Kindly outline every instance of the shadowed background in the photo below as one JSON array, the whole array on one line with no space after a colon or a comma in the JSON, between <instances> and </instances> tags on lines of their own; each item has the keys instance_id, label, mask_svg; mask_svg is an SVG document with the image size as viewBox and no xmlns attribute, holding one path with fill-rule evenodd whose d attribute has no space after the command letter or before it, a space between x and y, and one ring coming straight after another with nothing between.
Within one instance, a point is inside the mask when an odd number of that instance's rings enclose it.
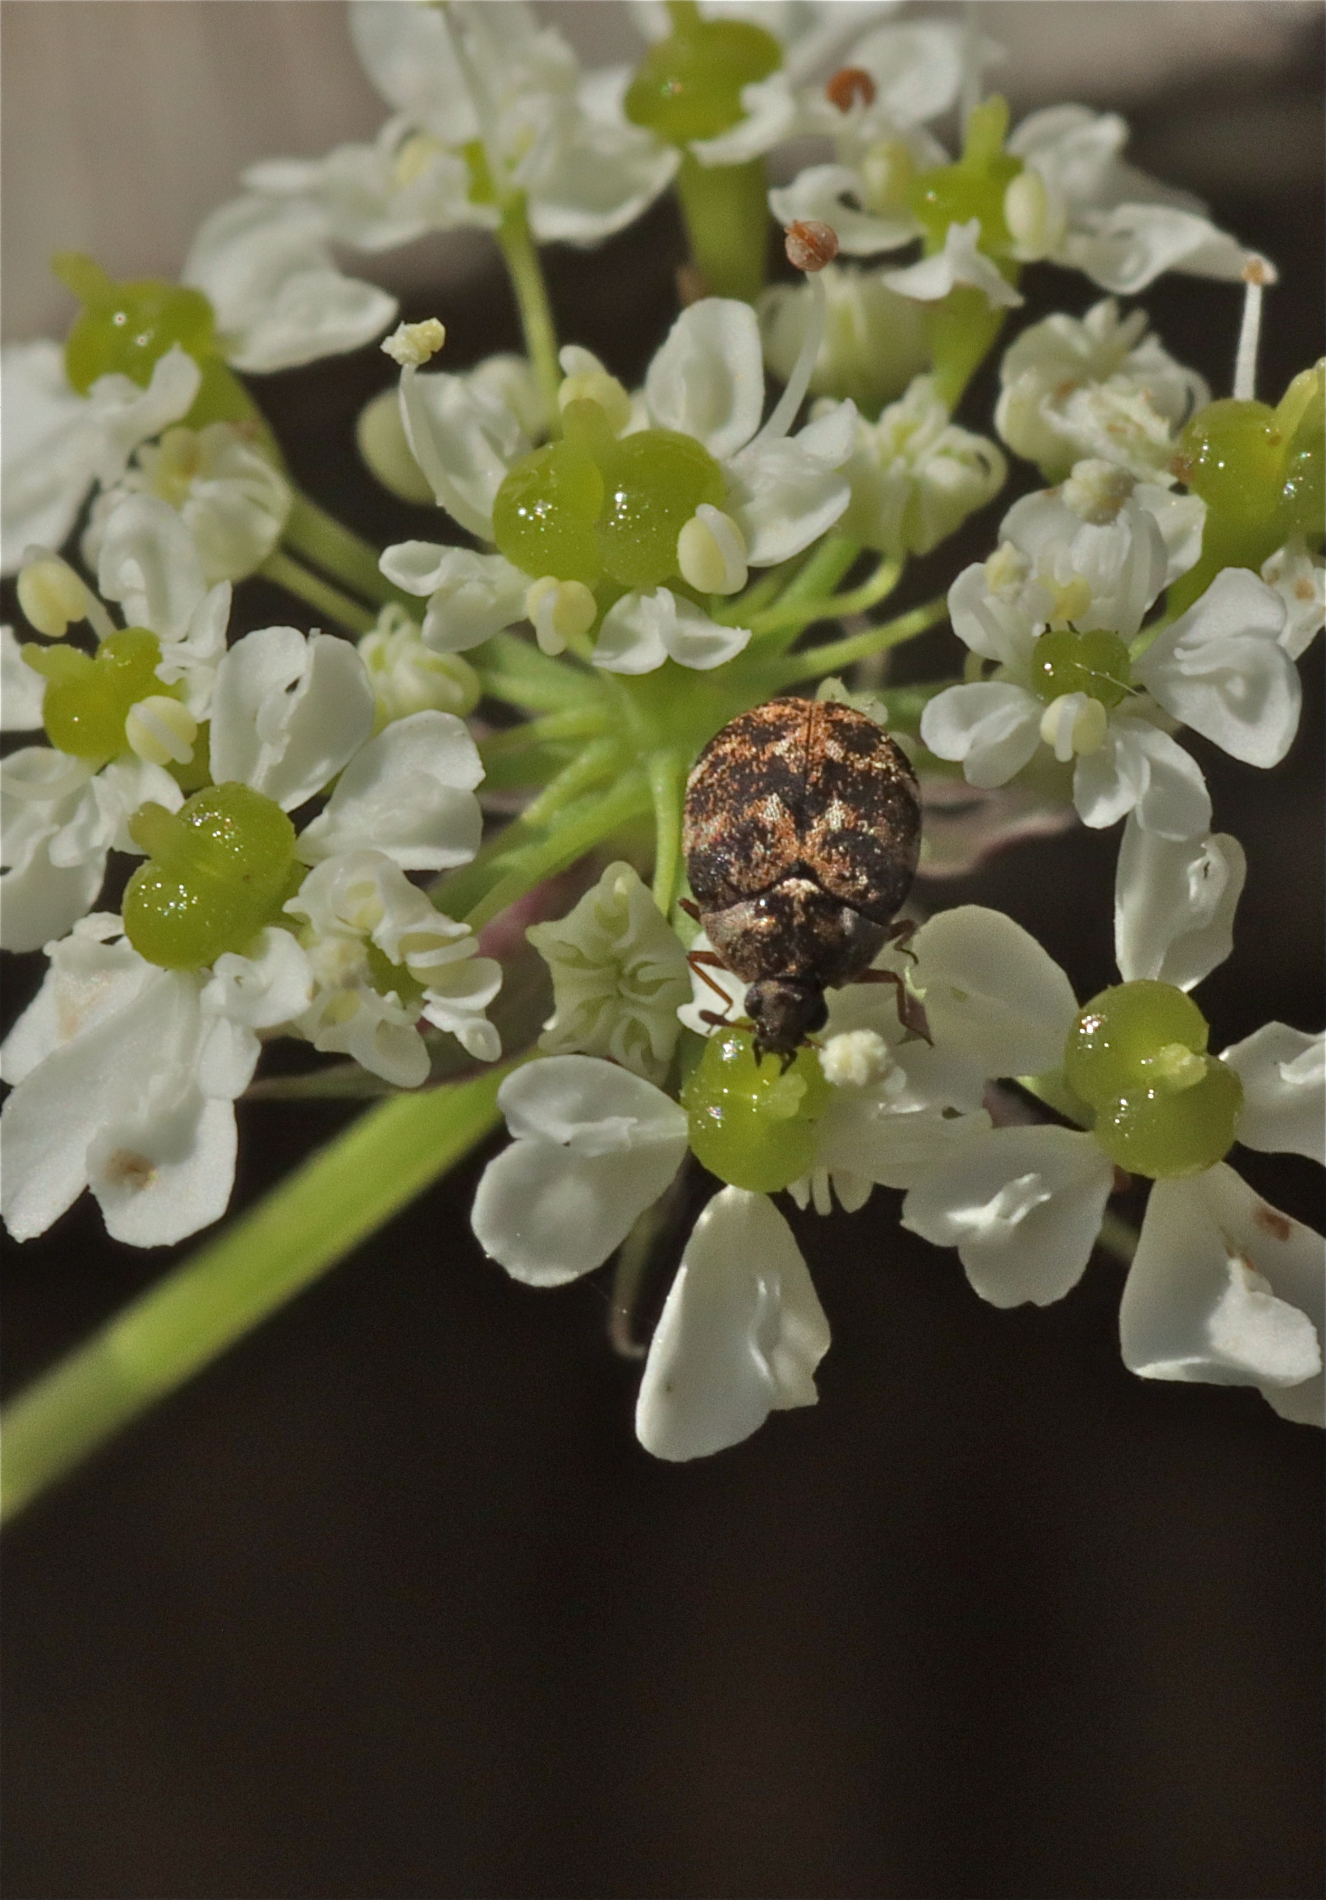
<instances>
[{"instance_id":1,"label":"shadowed background","mask_svg":"<svg viewBox=\"0 0 1326 1900\"><path fill-rule=\"evenodd\" d=\"M6 1893L27 1898L629 1895L1305 1899L1321 1890L1321 1438L1277 1419L1255 1392L1141 1383L1121 1369L1115 1329L1122 1270L1102 1257L1058 1306L998 1313L970 1292L955 1257L899 1233L887 1193L851 1220L792 1216L834 1332L815 1409L776 1418L749 1443L696 1466L657 1465L630 1437L637 1370L607 1350L605 1274L550 1295L518 1287L477 1253L466 1224L478 1158L30 1513L6 1543ZM1268 300L1261 389L1272 398L1322 348L1320 136L1274 141L1266 126L1320 125L1319 12L1264 6L1265 34L1214 55L1207 29L1250 9L1181 4L1036 8L1045 47L1063 43L1064 19L1114 16L1118 88L1097 56L1076 87L1057 69L1047 90L1134 107L1134 159L1208 195L1221 222L1279 262L1285 280ZM46 96L59 70L67 125L92 112L75 68L193 33L228 46L151 74L181 95L221 72L238 122L283 36L291 123L261 121L261 149L315 150L377 124L371 97L356 122L302 40L338 46L346 89L356 84L338 9L305 5L13 5L4 8L6 94ZM1250 851L1235 955L1198 993L1219 1048L1271 1018L1321 1026L1321 645L1306 665L1304 729L1284 767L1256 774L1196 743L1223 823ZM171 1264L112 1245L83 1205L40 1242L7 1252L6 1385L20 1385ZM1085 995L1112 979L1108 907L1118 835L1075 834L1013 851L969 878L926 887L929 903L992 902L1035 931ZM309 492L381 540L435 533L438 519L374 490L349 448L354 415L392 367L373 350L253 384ZM594 259L554 252L550 278L562 328L635 376L669 325L680 236L665 206ZM450 275L402 272L408 316L443 315L453 366L518 340L505 284L480 245ZM1143 299L1172 351L1226 390L1239 310L1236 289L1169 278ZM241 1110L241 1203L258 1195L349 1112L255 1103ZM115 270L172 269L192 219L231 188L209 178L166 256L140 205L119 255L94 227L51 229L42 246L86 242ZM105 161L189 172L189 120L136 122L122 95ZM1237 1157L1276 1204L1321 1225L1320 1171L1293 1158ZM287 597L254 582L241 590L236 630L294 617ZM1081 311L1096 293L1047 268L1031 275L1032 296ZM904 606L957 567L952 544L910 577ZM6 244L30 213L18 163L7 174ZM972 553L985 551L1008 496L968 531ZM40 975L27 959L7 1002L12 1017Z\"/></svg>"}]
</instances>

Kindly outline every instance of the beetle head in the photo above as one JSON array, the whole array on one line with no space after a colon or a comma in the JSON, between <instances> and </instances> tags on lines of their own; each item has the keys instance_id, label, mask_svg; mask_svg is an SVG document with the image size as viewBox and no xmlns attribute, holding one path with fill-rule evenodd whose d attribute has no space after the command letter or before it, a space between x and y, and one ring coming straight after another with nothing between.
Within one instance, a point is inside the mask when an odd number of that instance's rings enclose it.
<instances>
[{"instance_id":1,"label":"beetle head","mask_svg":"<svg viewBox=\"0 0 1326 1900\"><path fill-rule=\"evenodd\" d=\"M774 1053L791 1057L808 1036L824 1026L828 1013L822 986L785 977L759 979L750 985L746 993L745 1008L755 1026L755 1046L757 1053Z\"/></svg>"}]
</instances>

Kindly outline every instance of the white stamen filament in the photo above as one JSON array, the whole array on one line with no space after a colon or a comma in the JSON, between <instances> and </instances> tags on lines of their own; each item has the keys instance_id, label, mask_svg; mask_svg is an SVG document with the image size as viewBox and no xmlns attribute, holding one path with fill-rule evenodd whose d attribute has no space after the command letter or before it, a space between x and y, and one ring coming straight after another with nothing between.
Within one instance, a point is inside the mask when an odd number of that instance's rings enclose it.
<instances>
[{"instance_id":1,"label":"white stamen filament","mask_svg":"<svg viewBox=\"0 0 1326 1900\"><path fill-rule=\"evenodd\" d=\"M445 4L442 9L449 37L478 121L480 138L493 186L501 199L506 187L498 135L498 116L481 73L472 56L461 23L450 4Z\"/></svg>"},{"instance_id":2,"label":"white stamen filament","mask_svg":"<svg viewBox=\"0 0 1326 1900\"><path fill-rule=\"evenodd\" d=\"M685 581L700 592L728 595L737 593L746 585L748 573L746 544L738 523L711 504L703 503L679 531L677 547L678 570Z\"/></svg>"},{"instance_id":3,"label":"white stamen filament","mask_svg":"<svg viewBox=\"0 0 1326 1900\"><path fill-rule=\"evenodd\" d=\"M827 303L823 283L816 274L807 278L810 308L806 332L786 386L775 408L752 442L751 447L781 439L788 434L807 391L823 340L826 321Z\"/></svg>"},{"instance_id":4,"label":"white stamen filament","mask_svg":"<svg viewBox=\"0 0 1326 1900\"><path fill-rule=\"evenodd\" d=\"M135 703L125 719L125 737L130 748L147 763L163 766L170 762L183 766L191 761L198 730L197 722L187 708L176 699L163 695L153 695Z\"/></svg>"},{"instance_id":5,"label":"white stamen filament","mask_svg":"<svg viewBox=\"0 0 1326 1900\"><path fill-rule=\"evenodd\" d=\"M1236 400L1251 401L1255 396L1256 371L1262 310L1263 289L1268 277L1261 260L1254 257L1244 268L1245 297L1236 355L1233 382L1233 395Z\"/></svg>"}]
</instances>

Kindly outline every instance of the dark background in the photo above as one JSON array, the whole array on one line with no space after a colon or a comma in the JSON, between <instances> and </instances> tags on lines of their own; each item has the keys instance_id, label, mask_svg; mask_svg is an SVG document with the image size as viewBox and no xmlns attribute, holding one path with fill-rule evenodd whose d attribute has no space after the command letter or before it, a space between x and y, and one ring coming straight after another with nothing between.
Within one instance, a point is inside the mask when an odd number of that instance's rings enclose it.
<instances>
[{"instance_id":1,"label":"dark background","mask_svg":"<svg viewBox=\"0 0 1326 1900\"><path fill-rule=\"evenodd\" d=\"M652 1462L630 1433L637 1370L608 1351L605 1275L548 1295L518 1287L477 1253L466 1220L479 1157L24 1517L5 1547L6 1895L39 1897L570 1896L1204 1897L1297 1900L1321 1890L1321 1437L1277 1419L1255 1391L1137 1382L1119 1364L1115 1321L1123 1270L1102 1256L1058 1306L999 1313L970 1292L955 1257L898 1232L890 1194L850 1220L792 1216L834 1331L816 1409L777 1417L748 1444L689 1467ZM1321 1025L1321 643L1305 666L1304 727L1284 767L1256 774L1192 742L1251 861L1234 956L1199 992L1218 1049L1275 1016L1311 1030ZM172 1263L108 1244L86 1200L40 1242L8 1251L5 1380L19 1387ZM1108 907L1118 835L1075 834L1013 851L968 879L927 887L931 903L990 902L1027 924L1088 993L1112 979ZM346 448L357 409L392 369L373 351L255 385L309 491L382 540L437 532L437 516L396 506L360 474ZM1260 389L1271 400L1321 349L1321 190L1315 170L1220 191L1217 218L1280 263L1284 282L1268 297ZM554 253L551 274L562 329L636 375L669 325L680 237L664 209L595 258ZM1168 346L1227 391L1240 303L1236 288L1167 277L1143 299ZM349 1119L342 1108L251 1103L241 1111L241 1205ZM1247 100L1233 81L1168 99L1138 120L1132 155L1182 183L1185 124L1234 137ZM497 271L442 301L453 365L518 340ZM1294 1158L1237 1157L1276 1203L1320 1226L1320 1171ZM1031 315L1095 301L1091 286L1047 268L1033 274ZM289 600L254 583L243 589L240 628L291 617ZM1280 85L1303 102L1321 98L1320 35ZM32 959L10 986L11 1018L40 976ZM954 565L952 547L913 583L919 599ZM984 552L1008 495L970 533Z\"/></svg>"}]
</instances>

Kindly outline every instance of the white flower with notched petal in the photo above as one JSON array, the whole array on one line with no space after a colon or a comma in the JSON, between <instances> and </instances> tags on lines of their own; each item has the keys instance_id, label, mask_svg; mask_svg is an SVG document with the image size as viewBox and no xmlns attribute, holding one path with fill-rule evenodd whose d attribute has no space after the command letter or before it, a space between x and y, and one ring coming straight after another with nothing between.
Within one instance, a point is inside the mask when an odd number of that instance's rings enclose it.
<instances>
[{"instance_id":1,"label":"white flower with notched petal","mask_svg":"<svg viewBox=\"0 0 1326 1900\"><path fill-rule=\"evenodd\" d=\"M1216 838L1189 852L1186 880L1170 846L1134 839L1151 863L1121 869L1116 944L1124 987L1092 1005L1133 992L1156 1026L1138 1045L1149 1090L1173 1119L1151 1134L1152 1154L1132 1164L1156 1177L1120 1314L1125 1364L1143 1376L1257 1385L1282 1416L1322 1423L1320 1330L1326 1293L1326 1241L1261 1201L1220 1158L1194 1159L1181 1150L1193 1133L1185 1096L1214 1079L1223 1119L1219 1142L1326 1158L1326 1043L1272 1023L1213 1061L1169 1037L1175 1023L1204 1049L1205 1023L1170 981L1197 982L1226 951L1228 934L1214 916L1224 895L1209 888L1242 867L1234 840ZM906 1195L902 1223L938 1245L954 1246L975 1289L994 1304L1049 1303L1069 1291L1084 1271L1115 1178L1116 1131L1128 1104L1102 1102L1097 1110L1102 1136L1046 1125L979 1132L923 1173ZM965 907L936 916L916 934L914 983L938 1034L977 1057L990 1077L1062 1072L1079 1009L1065 975L1027 934L999 913ZM1139 983L1159 967L1161 982Z\"/></svg>"},{"instance_id":2,"label":"white flower with notched petal","mask_svg":"<svg viewBox=\"0 0 1326 1900\"><path fill-rule=\"evenodd\" d=\"M1291 660L1299 659L1326 622L1326 564L1321 557L1309 554L1303 534L1297 533L1262 564L1262 579L1279 594L1286 606L1286 619L1279 643Z\"/></svg>"},{"instance_id":3,"label":"white flower with notched petal","mask_svg":"<svg viewBox=\"0 0 1326 1900\"><path fill-rule=\"evenodd\" d=\"M850 402L833 406L793 437L786 433L793 416L778 408L761 429L765 387L757 319L748 304L709 298L684 310L648 369L641 397L634 403L589 352L569 346L563 353L562 407L585 403L597 414L605 454L616 444L632 458L647 498L650 433L662 430L692 438L711 459L723 506L702 502L684 518L663 552L664 585L630 587L605 613L593 662L607 670L633 674L653 670L669 659L700 671L719 665L745 648L749 631L721 624L665 582L675 576L706 593L732 594L745 584L748 567L773 566L802 552L838 521L851 495L843 467L852 452L857 411ZM384 553L382 568L396 583L430 599L423 637L446 651L477 644L524 614L534 621L542 645L551 653L590 631L599 608L589 583L533 571L534 558L510 539L503 553L478 555L421 542L399 544ZM532 444L507 404L473 379L444 374L422 375L407 363L401 379L402 415L413 452L438 501L463 527L491 544L497 536L493 508L508 477L530 457ZM592 547L593 515L582 526ZM651 511L642 498L636 511L643 520ZM616 483L630 501L625 476Z\"/></svg>"},{"instance_id":4,"label":"white flower with notched petal","mask_svg":"<svg viewBox=\"0 0 1326 1900\"><path fill-rule=\"evenodd\" d=\"M172 1244L223 1215L233 1182L236 1148L234 1101L250 1081L260 1050L259 1034L296 1016L309 999L309 977L304 955L286 930L264 930L249 956L225 955L211 972L166 971L148 963L120 938L120 918L97 913L50 949L51 967L41 990L3 1045L3 1076L15 1086L3 1112L5 1224L16 1240L44 1232L90 1186L113 1237L139 1247Z\"/></svg>"},{"instance_id":5,"label":"white flower with notched petal","mask_svg":"<svg viewBox=\"0 0 1326 1900\"><path fill-rule=\"evenodd\" d=\"M554 1013L545 1026L539 1044L549 1055L573 1051L609 1058L657 1085L664 1080L681 1030L676 1011L691 992L685 950L632 866L615 862L563 919L530 926L526 937L550 967L554 993Z\"/></svg>"},{"instance_id":6,"label":"white flower with notched petal","mask_svg":"<svg viewBox=\"0 0 1326 1900\"><path fill-rule=\"evenodd\" d=\"M1001 392L995 414L995 428L1011 450L1038 465L1047 482L1062 480L1076 461L1093 457L1119 463L1140 480L1168 486L1175 480L1169 469L1179 432L1192 414L1209 401L1210 391L1201 375L1180 365L1147 330L1147 314L1137 309L1123 317L1114 298L1100 301L1080 319L1059 312L1022 332L1004 354L1000 368Z\"/></svg>"},{"instance_id":7,"label":"white flower with notched petal","mask_svg":"<svg viewBox=\"0 0 1326 1900\"><path fill-rule=\"evenodd\" d=\"M791 1231L768 1197L727 1186L711 1201L689 1240L646 1361L636 1415L639 1440L656 1456L678 1461L709 1454L750 1436L773 1410L816 1402L813 1372L829 1343L828 1327ZM688 1150L686 1113L646 1080L595 1056L545 1057L506 1078L497 1097L515 1140L485 1171L476 1196L472 1223L480 1244L516 1278L537 1287L562 1285L597 1267L621 1244L637 1218L667 1189Z\"/></svg>"},{"instance_id":8,"label":"white flower with notched petal","mask_svg":"<svg viewBox=\"0 0 1326 1900\"><path fill-rule=\"evenodd\" d=\"M924 315L916 301L903 296L883 283L882 273L829 263L817 275L824 301L824 329L807 387L813 395L855 401L864 414L874 417L885 403L899 397L930 360ZM767 365L785 383L790 379L811 328L816 294L811 284L770 285L762 294L757 305Z\"/></svg>"},{"instance_id":9,"label":"white flower with notched petal","mask_svg":"<svg viewBox=\"0 0 1326 1900\"><path fill-rule=\"evenodd\" d=\"M1210 825L1210 801L1198 764L1161 728L1166 717L1189 726L1243 762L1266 768L1285 757L1297 729L1302 690L1285 642L1286 608L1281 596L1247 569L1227 568L1186 612L1152 638L1139 633L1144 615L1163 588L1193 564L1199 550L1203 504L1134 480L1116 464L1077 463L1069 483L1017 503L1003 522L1004 541L990 561L961 573L948 595L954 629L976 655L996 663L996 677L946 689L927 704L920 724L923 741L939 757L960 761L970 783L986 787L1006 784L1045 744L1062 763L1074 762L1073 799L1084 824L1101 829L1134 811L1142 827L1168 838L1194 838Z\"/></svg>"}]
</instances>

